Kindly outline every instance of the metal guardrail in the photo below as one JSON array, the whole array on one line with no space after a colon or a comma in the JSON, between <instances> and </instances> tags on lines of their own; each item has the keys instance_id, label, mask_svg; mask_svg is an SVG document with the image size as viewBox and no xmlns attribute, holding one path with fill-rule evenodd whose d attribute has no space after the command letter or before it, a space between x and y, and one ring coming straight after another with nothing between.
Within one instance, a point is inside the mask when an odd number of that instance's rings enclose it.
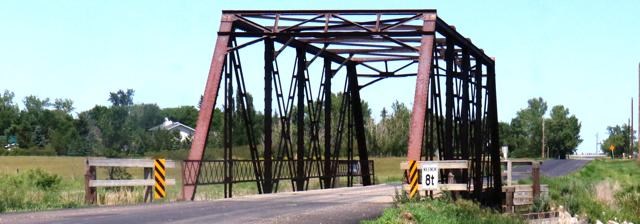
<instances>
[{"instance_id":1,"label":"metal guardrail","mask_svg":"<svg viewBox=\"0 0 640 224\"><path fill-rule=\"evenodd\" d=\"M85 173L85 204L97 204L97 187L107 187L130 186L147 186L145 190L145 201L153 201L153 187L155 183L153 174L154 160L152 159L118 159L96 158L89 158L86 160ZM99 167L116 167L139 168L144 168L144 179L116 180L98 180L96 168ZM174 161L167 160L165 164L165 168L175 168L176 164ZM166 185L175 185L175 179L166 179Z\"/></svg>"}]
</instances>

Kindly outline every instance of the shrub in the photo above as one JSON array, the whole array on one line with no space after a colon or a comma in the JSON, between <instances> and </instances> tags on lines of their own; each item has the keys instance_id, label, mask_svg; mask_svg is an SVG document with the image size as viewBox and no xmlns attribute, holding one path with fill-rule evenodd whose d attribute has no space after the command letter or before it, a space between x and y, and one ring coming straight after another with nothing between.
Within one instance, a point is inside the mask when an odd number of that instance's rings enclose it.
<instances>
[{"instance_id":1,"label":"shrub","mask_svg":"<svg viewBox=\"0 0 640 224\"><path fill-rule=\"evenodd\" d=\"M35 169L13 175L0 175L0 212L31 209L56 208L64 207L62 199L60 195L60 190L62 182L62 178L55 174L51 174L41 169Z\"/></svg>"}]
</instances>

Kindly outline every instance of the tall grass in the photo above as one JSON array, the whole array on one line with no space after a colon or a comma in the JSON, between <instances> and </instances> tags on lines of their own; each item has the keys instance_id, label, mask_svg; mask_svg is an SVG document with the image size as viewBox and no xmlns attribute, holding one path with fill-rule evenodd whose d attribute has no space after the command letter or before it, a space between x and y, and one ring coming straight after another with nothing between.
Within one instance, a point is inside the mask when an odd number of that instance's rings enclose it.
<instances>
[{"instance_id":1,"label":"tall grass","mask_svg":"<svg viewBox=\"0 0 640 224\"><path fill-rule=\"evenodd\" d=\"M500 223L524 223L524 221L514 216L502 214L490 209L480 207L478 204L467 200L459 200L453 201L448 197L444 197L437 199L415 200L408 200L404 194L400 195L396 195L396 202L394 207L386 209L379 219L365 221L361 222L366 224L409 223L423 223L446 224L469 223L487 224Z\"/></svg>"},{"instance_id":2,"label":"tall grass","mask_svg":"<svg viewBox=\"0 0 640 224\"><path fill-rule=\"evenodd\" d=\"M542 183L549 184L551 203L555 206L562 206L568 209L569 213L585 216L592 222L596 220L624 220L640 223L640 164L634 161L624 161L598 160L590 163L579 171L566 176L553 178L542 178Z\"/></svg>"},{"instance_id":3,"label":"tall grass","mask_svg":"<svg viewBox=\"0 0 640 224\"><path fill-rule=\"evenodd\" d=\"M74 194L68 192L64 192L65 184L59 175L47 173L41 169L23 171L13 175L4 174L0 174L0 212L23 210L39 210L49 208L63 208L76 207L80 205Z\"/></svg>"}]
</instances>

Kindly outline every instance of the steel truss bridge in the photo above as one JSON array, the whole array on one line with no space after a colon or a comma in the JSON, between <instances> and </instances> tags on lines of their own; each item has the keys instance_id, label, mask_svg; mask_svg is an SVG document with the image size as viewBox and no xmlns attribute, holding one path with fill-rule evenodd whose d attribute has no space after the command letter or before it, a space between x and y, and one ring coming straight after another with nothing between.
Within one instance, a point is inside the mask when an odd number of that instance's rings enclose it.
<instances>
[{"instance_id":1,"label":"steel truss bridge","mask_svg":"<svg viewBox=\"0 0 640 224\"><path fill-rule=\"evenodd\" d=\"M385 79L406 78L416 80L407 151L407 160L469 160L472 168L467 171L456 171L456 183L466 183L470 190L461 196L475 199L489 205L498 205L502 200L495 74L495 61L436 15L436 10L275 10L271 11L222 11L221 22L197 123L196 131L188 159L184 164L183 198L193 200L198 184L225 184L225 197L232 197L233 182L255 182L259 194L277 192L281 181L291 181L292 191L307 190L310 180L317 180L321 188L334 188L340 177L357 178L362 185L371 185L373 165L369 160L360 91ZM213 133L223 135L224 159L216 161L202 160L210 131L215 105L220 105L224 114L222 133ZM234 115L244 125L249 142L250 159L240 160L234 158L233 137ZM249 90L264 92L264 136L258 138L250 105ZM248 89L245 77L261 82L263 88ZM343 91L339 102L332 102L331 95L335 85ZM384 94L394 94L405 89L391 85ZM247 67L259 67L263 74L246 74ZM338 107L339 114L332 114L333 107ZM233 108L239 108L240 114L233 114Z\"/></svg>"}]
</instances>

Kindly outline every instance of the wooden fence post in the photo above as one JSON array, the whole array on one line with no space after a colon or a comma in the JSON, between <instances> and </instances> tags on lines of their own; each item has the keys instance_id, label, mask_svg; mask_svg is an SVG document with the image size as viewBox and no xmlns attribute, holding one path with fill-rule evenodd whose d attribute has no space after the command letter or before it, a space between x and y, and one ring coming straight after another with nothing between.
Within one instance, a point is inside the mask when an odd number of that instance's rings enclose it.
<instances>
[{"instance_id":1,"label":"wooden fence post","mask_svg":"<svg viewBox=\"0 0 640 224\"><path fill-rule=\"evenodd\" d=\"M540 163L536 161L535 160L532 164L532 175L533 187L532 185L533 191L533 199L534 201L539 198L540 194Z\"/></svg>"},{"instance_id":2,"label":"wooden fence post","mask_svg":"<svg viewBox=\"0 0 640 224\"><path fill-rule=\"evenodd\" d=\"M147 202L152 202L153 200L153 186L148 186L145 189L144 200L145 204ZM145 167L144 170L144 179L154 179L153 172L153 168Z\"/></svg>"},{"instance_id":3,"label":"wooden fence post","mask_svg":"<svg viewBox=\"0 0 640 224\"><path fill-rule=\"evenodd\" d=\"M511 213L515 210L513 210L514 206L514 197L515 187L505 187L505 191L506 195L505 200L505 211L503 211L507 213Z\"/></svg>"},{"instance_id":4,"label":"wooden fence post","mask_svg":"<svg viewBox=\"0 0 640 224\"><path fill-rule=\"evenodd\" d=\"M89 160L87 159L85 163L85 203L89 205L92 205L97 203L97 192L96 187L91 187L90 185L90 181L92 180L96 180L96 169L94 166L90 166L89 164Z\"/></svg>"},{"instance_id":5,"label":"wooden fence post","mask_svg":"<svg viewBox=\"0 0 640 224\"><path fill-rule=\"evenodd\" d=\"M512 162L509 160L507 160L507 186L511 186L512 184Z\"/></svg>"}]
</instances>

